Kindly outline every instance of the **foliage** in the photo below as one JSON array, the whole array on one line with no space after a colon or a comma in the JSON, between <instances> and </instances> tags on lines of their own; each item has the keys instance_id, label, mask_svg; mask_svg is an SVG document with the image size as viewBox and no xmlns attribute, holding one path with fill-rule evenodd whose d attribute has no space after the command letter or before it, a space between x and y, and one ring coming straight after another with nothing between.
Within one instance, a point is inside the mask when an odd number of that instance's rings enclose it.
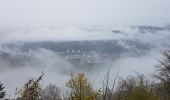
<instances>
[{"instance_id":1,"label":"foliage","mask_svg":"<svg viewBox=\"0 0 170 100\"><path fill-rule=\"evenodd\" d=\"M71 93L70 100L96 100L97 93L94 91L90 83L89 83L87 78L86 78L84 73L76 73L78 74L71 75L71 79L66 83L66 86L70 88L71 89Z\"/></svg>"},{"instance_id":2,"label":"foliage","mask_svg":"<svg viewBox=\"0 0 170 100\"><path fill-rule=\"evenodd\" d=\"M156 66L157 68L157 74L154 74L154 76L155 78L160 80L161 84L160 82L162 88L166 91L163 91L165 95L166 93L169 97L170 100L170 51L166 51L164 52L163 53L164 58L158 62L160 62L160 64Z\"/></svg>"},{"instance_id":3,"label":"foliage","mask_svg":"<svg viewBox=\"0 0 170 100\"><path fill-rule=\"evenodd\" d=\"M126 79L125 80L121 80L119 83L118 88L116 92L116 94L112 94L116 97L112 100L159 100L159 96L157 95L153 86L153 85L148 83L147 80L145 80L143 75L139 75L136 77L130 76Z\"/></svg>"},{"instance_id":4,"label":"foliage","mask_svg":"<svg viewBox=\"0 0 170 100\"><path fill-rule=\"evenodd\" d=\"M127 94L124 98L123 96L123 100L159 100L159 97L157 96L155 96L154 92L153 94L149 87L138 86L134 88L133 88L131 92L132 93Z\"/></svg>"},{"instance_id":5,"label":"foliage","mask_svg":"<svg viewBox=\"0 0 170 100\"><path fill-rule=\"evenodd\" d=\"M40 95L41 87L40 89L40 84L39 83L42 78L44 74L43 72L41 76L40 75L38 79L31 79L25 84L24 88L19 91L20 96L16 99L20 100L41 100Z\"/></svg>"},{"instance_id":6,"label":"foliage","mask_svg":"<svg viewBox=\"0 0 170 100\"><path fill-rule=\"evenodd\" d=\"M3 98L4 98L5 94L3 85L4 84L0 83L0 99Z\"/></svg>"},{"instance_id":7,"label":"foliage","mask_svg":"<svg viewBox=\"0 0 170 100\"><path fill-rule=\"evenodd\" d=\"M43 89L42 88L41 94L41 98L44 100L61 100L60 94L60 90L57 86L56 88L56 85L53 85L51 84L49 85Z\"/></svg>"},{"instance_id":8,"label":"foliage","mask_svg":"<svg viewBox=\"0 0 170 100\"><path fill-rule=\"evenodd\" d=\"M164 57L157 66L157 73L153 75L155 79L156 78L160 81L157 83L149 83L149 81L143 76L145 75L138 74L134 76L129 76L125 79L123 79L119 77L118 78L116 73L115 75L116 75L114 79L112 79L113 82L110 81L110 69L108 72L105 77L103 81L103 88L100 88L98 92L95 91L90 83L84 73L82 73L72 74L70 79L66 82L66 86L70 89L68 93L64 94L63 93L63 98L61 98L60 89L54 85L49 85L43 89L40 86L40 81L43 77L44 73L37 79L30 79L25 85L18 93L19 93L19 98L18 96L17 100L66 100L170 100L170 51L167 51L163 53ZM3 84L0 83L0 99L4 98L5 94ZM117 82L117 78L119 79Z\"/></svg>"}]
</instances>

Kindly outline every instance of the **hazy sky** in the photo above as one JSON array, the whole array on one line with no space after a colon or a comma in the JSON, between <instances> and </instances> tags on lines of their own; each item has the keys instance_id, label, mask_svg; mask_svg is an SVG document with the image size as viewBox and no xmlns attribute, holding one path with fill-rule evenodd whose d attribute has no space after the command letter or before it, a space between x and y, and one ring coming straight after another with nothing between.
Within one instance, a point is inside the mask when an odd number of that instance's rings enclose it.
<instances>
[{"instance_id":1,"label":"hazy sky","mask_svg":"<svg viewBox=\"0 0 170 100\"><path fill-rule=\"evenodd\" d=\"M1 28L8 27L48 27L63 26L86 25L121 25L147 24L151 25L156 24L156 25L170 23L170 15L169 11L170 7L170 0L0 0L0 26Z\"/></svg>"}]
</instances>

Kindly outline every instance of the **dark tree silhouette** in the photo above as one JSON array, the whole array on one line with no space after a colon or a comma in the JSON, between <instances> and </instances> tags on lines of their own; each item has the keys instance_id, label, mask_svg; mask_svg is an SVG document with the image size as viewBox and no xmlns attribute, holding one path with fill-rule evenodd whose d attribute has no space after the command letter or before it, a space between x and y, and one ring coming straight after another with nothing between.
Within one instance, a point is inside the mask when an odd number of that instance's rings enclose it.
<instances>
[{"instance_id":1,"label":"dark tree silhouette","mask_svg":"<svg viewBox=\"0 0 170 100\"><path fill-rule=\"evenodd\" d=\"M0 83L0 99L3 98L4 98L5 94L3 85L4 84Z\"/></svg>"},{"instance_id":2,"label":"dark tree silhouette","mask_svg":"<svg viewBox=\"0 0 170 100\"><path fill-rule=\"evenodd\" d=\"M160 80L160 81L162 85L161 85L163 88L164 94L168 94L168 98L170 99L170 51L167 51L163 52L163 59L158 62L160 62L159 65L156 66L157 70L157 73L155 74L154 75L155 78Z\"/></svg>"}]
</instances>

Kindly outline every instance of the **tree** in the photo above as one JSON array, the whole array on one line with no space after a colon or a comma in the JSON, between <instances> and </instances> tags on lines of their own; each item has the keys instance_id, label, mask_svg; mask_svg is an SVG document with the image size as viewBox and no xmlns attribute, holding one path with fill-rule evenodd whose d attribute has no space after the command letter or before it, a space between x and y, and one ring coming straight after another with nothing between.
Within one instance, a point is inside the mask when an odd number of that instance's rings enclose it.
<instances>
[{"instance_id":1,"label":"tree","mask_svg":"<svg viewBox=\"0 0 170 100\"><path fill-rule=\"evenodd\" d=\"M0 83L0 99L4 98L5 95L4 88L2 83Z\"/></svg>"},{"instance_id":2,"label":"tree","mask_svg":"<svg viewBox=\"0 0 170 100\"><path fill-rule=\"evenodd\" d=\"M19 91L20 96L16 99L18 100L42 100L40 97L40 90L41 92L40 84L39 83L42 78L44 74L43 72L41 76L40 75L38 79L31 79L25 84L24 88Z\"/></svg>"},{"instance_id":3,"label":"tree","mask_svg":"<svg viewBox=\"0 0 170 100\"><path fill-rule=\"evenodd\" d=\"M70 88L71 89L71 93L70 100L96 100L97 94L93 89L87 78L86 78L84 73L78 73L73 75L71 75L71 79L66 83L66 86Z\"/></svg>"},{"instance_id":4,"label":"tree","mask_svg":"<svg viewBox=\"0 0 170 100\"><path fill-rule=\"evenodd\" d=\"M170 51L165 51L164 53L163 51L163 56L164 56L162 60L159 61L159 65L156 66L157 70L157 73L155 74L154 75L155 78L160 80L161 84L161 87L165 90L163 91L165 95L166 94L167 94L169 99L170 99Z\"/></svg>"},{"instance_id":5,"label":"tree","mask_svg":"<svg viewBox=\"0 0 170 100\"><path fill-rule=\"evenodd\" d=\"M41 98L44 100L61 100L60 94L60 90L57 86L56 88L56 85L53 85L51 84L49 85L43 89L42 88L41 94Z\"/></svg>"},{"instance_id":6,"label":"tree","mask_svg":"<svg viewBox=\"0 0 170 100\"><path fill-rule=\"evenodd\" d=\"M103 83L102 96L101 94L102 98L101 96L102 100L112 100L113 99L113 95L111 94L113 94L116 83L117 77L118 77L118 73L117 72L115 77L114 75L112 86L111 84L111 88L109 85L110 81L109 83L110 76L110 72L111 66L107 73L105 77L104 78ZM100 90L99 89L99 91L100 91Z\"/></svg>"},{"instance_id":7,"label":"tree","mask_svg":"<svg viewBox=\"0 0 170 100\"><path fill-rule=\"evenodd\" d=\"M125 97L124 95L122 100L159 100L159 96L156 96L154 93L154 92L150 86L144 86L140 85L142 86L135 86L130 93L128 93Z\"/></svg>"},{"instance_id":8,"label":"tree","mask_svg":"<svg viewBox=\"0 0 170 100\"><path fill-rule=\"evenodd\" d=\"M123 78L118 84L117 90L114 95L113 93L114 96L114 99L112 100L159 100L159 96L157 95L156 94L155 90L152 84L148 83L148 82L145 78L144 80L144 76L142 75L138 75L137 77L131 76L130 76L126 79L124 80Z\"/></svg>"}]
</instances>

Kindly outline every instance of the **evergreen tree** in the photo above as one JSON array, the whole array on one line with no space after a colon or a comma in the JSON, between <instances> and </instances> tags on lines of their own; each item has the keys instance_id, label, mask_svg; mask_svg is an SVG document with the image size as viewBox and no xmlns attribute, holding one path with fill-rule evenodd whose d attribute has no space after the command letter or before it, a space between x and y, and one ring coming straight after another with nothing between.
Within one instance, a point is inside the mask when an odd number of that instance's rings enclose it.
<instances>
[{"instance_id":1,"label":"evergreen tree","mask_svg":"<svg viewBox=\"0 0 170 100\"><path fill-rule=\"evenodd\" d=\"M4 84L0 83L0 99L3 98L4 98L5 94L3 85Z\"/></svg>"}]
</instances>

